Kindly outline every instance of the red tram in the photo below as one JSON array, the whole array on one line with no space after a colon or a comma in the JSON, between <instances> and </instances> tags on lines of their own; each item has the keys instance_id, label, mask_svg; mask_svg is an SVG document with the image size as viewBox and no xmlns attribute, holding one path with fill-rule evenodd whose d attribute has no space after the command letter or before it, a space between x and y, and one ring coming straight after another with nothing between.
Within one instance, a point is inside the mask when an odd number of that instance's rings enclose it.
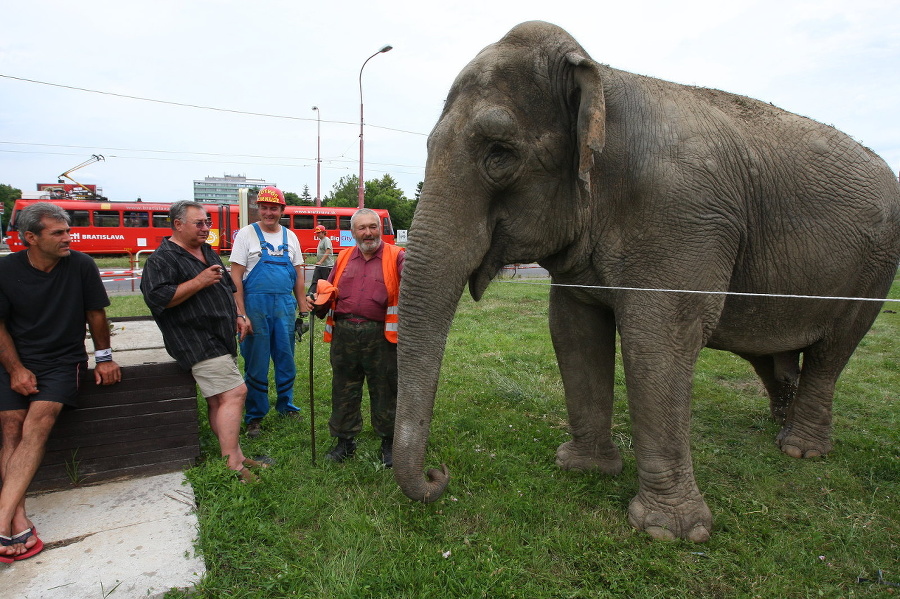
<instances>
[{"instance_id":1,"label":"red tram","mask_svg":"<svg viewBox=\"0 0 900 599\"><path fill-rule=\"evenodd\" d=\"M15 202L10 221L8 244L13 252L24 248L15 225L18 211L38 201L48 201L61 207L68 212L71 220L71 248L87 254L123 254L156 249L164 237L171 234L168 212L171 204L142 202L112 202L96 200L39 199L20 199ZM350 218L357 208L345 207L287 206L280 223L297 233L303 253L315 253L318 241L313 234L313 227L323 225L336 251L355 244L350 231ZM234 204L206 204L206 209L212 222L208 243L221 253L230 252L235 234L239 229L238 215L239 207ZM375 209L383 223L383 238L386 243L395 243L394 230L387 210Z\"/></svg>"}]
</instances>

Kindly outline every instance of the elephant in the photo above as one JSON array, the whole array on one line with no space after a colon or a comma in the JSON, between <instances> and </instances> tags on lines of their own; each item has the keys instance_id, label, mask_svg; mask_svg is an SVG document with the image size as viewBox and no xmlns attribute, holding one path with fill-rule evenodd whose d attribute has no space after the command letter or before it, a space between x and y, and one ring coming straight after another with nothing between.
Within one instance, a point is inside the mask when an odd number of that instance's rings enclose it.
<instances>
[{"instance_id":1,"label":"elephant","mask_svg":"<svg viewBox=\"0 0 900 599\"><path fill-rule=\"evenodd\" d=\"M561 469L620 474L624 462L611 434L616 335L620 343L639 489L626 511L630 525L656 539L709 540L714 520L694 477L689 432L693 372L702 347L729 351L749 361L768 393L771 413L781 424L776 443L787 456L809 459L831 451L832 404L836 381L860 341L875 320L896 273L900 254L900 184L881 158L836 129L751 98L629 73L597 62L564 30L546 22L525 22L482 51L456 77L428 142L425 178L410 231L400 295L398 360L399 380L394 445L394 478L407 498L431 503L442 495L450 478L446 465L423 472L439 373L449 329L466 282L475 301L505 264L537 262L550 273L549 331L562 379L571 438L557 448L555 462Z\"/></svg>"}]
</instances>

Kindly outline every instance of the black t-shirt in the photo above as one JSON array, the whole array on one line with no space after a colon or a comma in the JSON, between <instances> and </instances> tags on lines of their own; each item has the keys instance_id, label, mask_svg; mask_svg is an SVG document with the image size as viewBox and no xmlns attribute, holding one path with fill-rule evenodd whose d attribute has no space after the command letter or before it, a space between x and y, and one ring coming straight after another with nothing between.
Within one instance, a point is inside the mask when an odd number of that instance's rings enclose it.
<instances>
[{"instance_id":1,"label":"black t-shirt","mask_svg":"<svg viewBox=\"0 0 900 599\"><path fill-rule=\"evenodd\" d=\"M23 365L27 368L47 366L54 363L65 364L81 362L87 359L84 345L86 318L85 311L103 309L110 303L95 263L89 256L73 250L48 273L35 269L29 264L26 249L0 259L0 319L4 319Z\"/></svg>"}]
</instances>

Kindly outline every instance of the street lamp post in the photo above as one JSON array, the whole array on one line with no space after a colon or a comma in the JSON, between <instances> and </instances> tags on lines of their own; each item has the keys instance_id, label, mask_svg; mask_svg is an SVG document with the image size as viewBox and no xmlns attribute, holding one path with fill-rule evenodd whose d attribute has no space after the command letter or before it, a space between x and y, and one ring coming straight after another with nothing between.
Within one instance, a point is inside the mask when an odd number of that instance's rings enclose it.
<instances>
[{"instance_id":1,"label":"street lamp post","mask_svg":"<svg viewBox=\"0 0 900 599\"><path fill-rule=\"evenodd\" d=\"M317 183L315 203L317 207L321 207L321 153L320 112L319 108L313 105L312 110L317 111Z\"/></svg>"},{"instance_id":2,"label":"street lamp post","mask_svg":"<svg viewBox=\"0 0 900 599\"><path fill-rule=\"evenodd\" d=\"M365 60L360 70L359 77L360 105L360 134L359 171L358 202L358 208L364 208L364 170L363 165L364 157L363 126L364 128L363 105L362 80L363 69L370 60L379 54L392 50L392 45L386 45Z\"/></svg>"}]
</instances>

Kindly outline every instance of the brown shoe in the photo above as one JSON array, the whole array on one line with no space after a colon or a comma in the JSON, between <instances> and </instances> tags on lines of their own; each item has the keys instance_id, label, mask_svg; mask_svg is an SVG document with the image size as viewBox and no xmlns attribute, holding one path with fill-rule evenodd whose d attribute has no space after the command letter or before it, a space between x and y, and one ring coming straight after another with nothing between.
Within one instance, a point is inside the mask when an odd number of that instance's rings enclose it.
<instances>
[{"instance_id":1,"label":"brown shoe","mask_svg":"<svg viewBox=\"0 0 900 599\"><path fill-rule=\"evenodd\" d=\"M252 468L265 469L269 468L275 464L275 460L267 456L258 456L255 458L245 458L243 462L243 466Z\"/></svg>"},{"instance_id":2,"label":"brown shoe","mask_svg":"<svg viewBox=\"0 0 900 599\"><path fill-rule=\"evenodd\" d=\"M257 419L258 420L252 420L247 424L247 428L246 433L247 437L253 439L257 438L262 434L261 427L261 421Z\"/></svg>"},{"instance_id":3,"label":"brown shoe","mask_svg":"<svg viewBox=\"0 0 900 599\"><path fill-rule=\"evenodd\" d=\"M249 470L246 466L242 466L241 470L234 471L237 478L242 484L254 483L258 481L258 477Z\"/></svg>"}]
</instances>

